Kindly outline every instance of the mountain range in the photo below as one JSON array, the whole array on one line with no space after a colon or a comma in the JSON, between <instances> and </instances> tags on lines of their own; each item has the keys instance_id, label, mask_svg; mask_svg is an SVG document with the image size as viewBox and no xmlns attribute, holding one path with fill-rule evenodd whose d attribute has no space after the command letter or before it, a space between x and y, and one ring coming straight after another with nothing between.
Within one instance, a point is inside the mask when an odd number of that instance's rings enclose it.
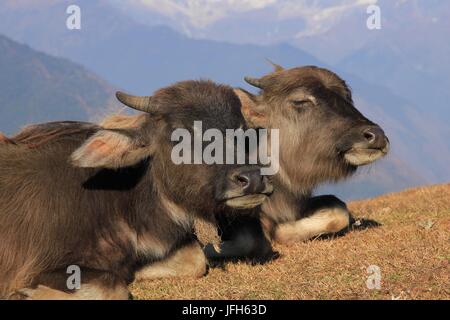
<instances>
[{"instance_id":1,"label":"mountain range","mask_svg":"<svg viewBox=\"0 0 450 320\"><path fill-rule=\"evenodd\" d=\"M114 87L85 68L66 59L58 58L36 51L25 45L17 43L5 37L0 35L0 131L10 134L27 124L35 122L44 122L63 119L82 120L99 117L106 110L113 108L116 104L114 100Z\"/></svg>"},{"instance_id":2,"label":"mountain range","mask_svg":"<svg viewBox=\"0 0 450 320\"><path fill-rule=\"evenodd\" d=\"M324 54L318 55L311 44L308 50L303 49L294 41L288 43L258 44L231 43L207 38L197 39L169 27L143 23L116 1L91 0L87 1L63 1L44 0L37 2L21 0L16 1L2 0L0 10L0 32L16 41L24 43L42 52L37 52L24 45L15 44L23 57L31 53L41 59L24 58L14 63L15 55L1 48L0 55L2 77L0 94L7 97L0 101L0 130L11 132L25 123L52 120L56 118L73 119L89 119L113 105L113 88L120 88L134 94L150 94L156 89L179 80L207 78L252 90L242 80L245 75L258 76L270 71L266 58L288 67L313 64L330 68L338 72L352 86L357 107L372 120L380 124L386 131L392 143L392 151L388 158L372 166L363 169L349 182L335 186L322 188L321 192L333 192L345 198L360 198L422 184L450 181L448 127L445 118L440 116L438 102L430 102L428 109L418 100L380 78L384 72L389 73L393 66L372 61L372 52L367 42L357 48L350 49L335 61ZM65 26L67 5L75 3L80 6L82 14L82 30L68 30ZM379 73L368 78L362 70L368 66ZM58 76L47 78L39 65L45 65L47 72L55 72ZM55 63L26 64L26 61L55 61ZM34 96L21 91L20 87L32 88ZM2 85L9 81L17 85L14 90ZM26 109L16 109L25 101L31 101ZM402 73L400 68L396 79L391 81L399 83ZM14 73L21 74L22 81L14 80ZM328 36L326 32L318 35L317 39ZM11 41L1 37L2 41L11 45ZM405 73L413 80L414 73ZM242 33L248 29L241 27ZM394 64L399 58L394 56ZM351 17L342 21L351 21Z\"/></svg>"}]
</instances>

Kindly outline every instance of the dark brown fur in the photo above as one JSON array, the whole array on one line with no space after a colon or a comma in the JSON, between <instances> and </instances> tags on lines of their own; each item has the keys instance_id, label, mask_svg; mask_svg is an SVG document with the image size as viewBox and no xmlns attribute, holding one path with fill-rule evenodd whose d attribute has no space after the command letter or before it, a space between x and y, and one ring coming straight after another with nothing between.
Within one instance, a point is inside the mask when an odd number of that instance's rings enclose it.
<instances>
[{"instance_id":1,"label":"dark brown fur","mask_svg":"<svg viewBox=\"0 0 450 320\"><path fill-rule=\"evenodd\" d=\"M192 221L196 218L212 220L224 207L220 200L228 185L229 173L239 169L235 166L175 165L170 158L172 143L169 139L174 128L191 128L194 120L202 120L204 128L217 128L221 130L245 126L238 100L231 88L204 81L180 83L157 92L154 96L156 115L145 115L138 125L120 129L105 129L90 123L62 122L31 126L0 145L0 298L5 298L21 289L32 297L47 297L64 288L65 277L59 275L70 265L79 265L82 270L82 279L89 282L75 297L119 297L141 266L163 259L179 248L192 245L195 238L192 232ZM88 162L95 158L84 157L83 152L116 152L121 149L105 149L112 138L113 145L117 143L127 144L128 151L114 158L111 167L84 167L96 165ZM66 297L62 291L53 298Z\"/></svg>"},{"instance_id":2,"label":"dark brown fur","mask_svg":"<svg viewBox=\"0 0 450 320\"><path fill-rule=\"evenodd\" d=\"M219 218L223 241L220 254L211 245L204 248L209 259L248 258L259 261L264 261L274 255L267 238L276 241L286 243L305 240L324 233L334 233L346 228L350 221L350 215L344 202L333 196L311 197L313 190L320 184L326 182L334 182L350 177L358 168L344 159L345 153L354 145L364 140L362 132L367 127L379 127L363 116L354 106L351 91L344 80L331 71L315 67L303 67L286 70L278 66L275 71L257 80L262 89L259 95L255 96L242 89L234 89L241 102L241 109L249 126L280 129L280 172L272 178L275 188L274 194L262 205L261 220L250 215L245 217L228 216ZM293 105L292 100L302 100L310 97L315 100L298 106ZM124 125L120 119L108 119L109 125ZM384 147L381 141L380 149L387 148L388 143L385 137Z\"/></svg>"},{"instance_id":3,"label":"dark brown fur","mask_svg":"<svg viewBox=\"0 0 450 320\"><path fill-rule=\"evenodd\" d=\"M373 147L380 151L378 157L384 155L388 148L388 141L379 127L363 116L354 106L350 89L340 77L328 70L315 67L304 67L285 70L279 67L275 71L257 81L262 90L260 95L255 96L241 89L234 90L241 102L242 111L249 126L280 129L280 153L281 171L273 177L275 191L271 198L262 205L261 221L251 216L220 218L223 243L219 254L211 245L204 248L209 259L236 258L249 258L261 261L274 256L267 238L284 243L306 240L324 233L334 233L346 228L350 221L350 215L344 203L334 196L311 197L313 191L320 183L337 181L350 177L356 170L358 165L349 162L344 156L355 146L359 146L364 143L363 131L368 128L378 128L381 135L379 141ZM294 104L293 101L301 101L307 99L306 103Z\"/></svg>"}]
</instances>

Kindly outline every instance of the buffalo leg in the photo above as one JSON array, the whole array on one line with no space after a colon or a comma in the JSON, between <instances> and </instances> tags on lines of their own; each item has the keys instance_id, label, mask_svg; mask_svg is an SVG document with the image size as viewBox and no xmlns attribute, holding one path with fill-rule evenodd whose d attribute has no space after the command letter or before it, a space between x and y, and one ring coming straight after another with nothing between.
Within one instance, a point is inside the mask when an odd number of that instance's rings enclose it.
<instances>
[{"instance_id":1,"label":"buffalo leg","mask_svg":"<svg viewBox=\"0 0 450 320\"><path fill-rule=\"evenodd\" d=\"M222 233L222 241L219 250L216 250L213 245L209 244L204 249L205 254L210 262L218 262L230 260L249 260L254 263L263 263L271 260L277 256L277 253L273 251L270 241L266 237L263 231L259 218L250 216L248 217L240 217L234 220L224 218L218 219Z\"/></svg>"},{"instance_id":2,"label":"buffalo leg","mask_svg":"<svg viewBox=\"0 0 450 320\"><path fill-rule=\"evenodd\" d=\"M33 286L19 290L12 295L10 299L39 300L127 300L131 296L128 290L126 281L119 279L115 276L109 273L96 271L82 271L82 282L80 288L71 290L67 289L67 283L66 285L67 276L64 272L58 271L59 272L48 273L40 276Z\"/></svg>"},{"instance_id":3,"label":"buffalo leg","mask_svg":"<svg viewBox=\"0 0 450 320\"><path fill-rule=\"evenodd\" d=\"M136 273L135 276L136 281L150 280L152 279L174 277L191 277L198 278L204 276L207 271L207 261L199 243L196 240L180 248L172 253L168 258L145 266Z\"/></svg>"},{"instance_id":4,"label":"buffalo leg","mask_svg":"<svg viewBox=\"0 0 450 320\"><path fill-rule=\"evenodd\" d=\"M305 217L295 221L276 225L273 234L273 239L279 243L286 244L303 241L325 234L333 234L341 231L348 227L350 223L351 217L350 213L347 208L346 204L334 196L326 195L311 198L305 211Z\"/></svg>"},{"instance_id":5,"label":"buffalo leg","mask_svg":"<svg viewBox=\"0 0 450 320\"><path fill-rule=\"evenodd\" d=\"M209 261L222 260L224 261L229 260L243 260L241 259L250 260L256 263L262 263L267 261L276 256L276 253L272 251L272 247L264 237L254 237L254 235L245 231L233 239L222 242L218 251L216 250L213 245L209 244L205 247L204 251Z\"/></svg>"}]
</instances>

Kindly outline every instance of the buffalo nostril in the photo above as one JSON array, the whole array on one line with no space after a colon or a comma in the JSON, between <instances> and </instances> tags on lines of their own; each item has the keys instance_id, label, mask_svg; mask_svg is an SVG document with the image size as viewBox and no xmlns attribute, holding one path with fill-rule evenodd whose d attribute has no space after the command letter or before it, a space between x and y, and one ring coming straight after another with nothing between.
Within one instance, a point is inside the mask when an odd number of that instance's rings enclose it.
<instances>
[{"instance_id":1,"label":"buffalo nostril","mask_svg":"<svg viewBox=\"0 0 450 320\"><path fill-rule=\"evenodd\" d=\"M387 139L383 130L377 126L372 126L363 131L363 134L364 138L368 143L370 148L384 148L387 144Z\"/></svg>"},{"instance_id":2,"label":"buffalo nostril","mask_svg":"<svg viewBox=\"0 0 450 320\"><path fill-rule=\"evenodd\" d=\"M364 135L364 137L369 143L373 143L376 139L376 137L375 133L372 132L368 130L366 131L365 131L363 135Z\"/></svg>"},{"instance_id":3,"label":"buffalo nostril","mask_svg":"<svg viewBox=\"0 0 450 320\"><path fill-rule=\"evenodd\" d=\"M250 179L247 175L239 174L240 175L236 175L234 179L237 184L244 188L248 186L250 183Z\"/></svg>"}]
</instances>

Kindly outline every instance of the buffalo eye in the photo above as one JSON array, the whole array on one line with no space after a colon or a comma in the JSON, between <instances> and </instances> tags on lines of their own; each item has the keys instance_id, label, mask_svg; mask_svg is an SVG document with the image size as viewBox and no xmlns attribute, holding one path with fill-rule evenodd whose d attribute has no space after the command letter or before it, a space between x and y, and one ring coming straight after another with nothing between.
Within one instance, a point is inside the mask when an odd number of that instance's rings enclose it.
<instances>
[{"instance_id":1,"label":"buffalo eye","mask_svg":"<svg viewBox=\"0 0 450 320\"><path fill-rule=\"evenodd\" d=\"M314 102L312 100L308 99L303 99L301 100L291 100L291 104L297 109L302 109L314 106Z\"/></svg>"}]
</instances>

